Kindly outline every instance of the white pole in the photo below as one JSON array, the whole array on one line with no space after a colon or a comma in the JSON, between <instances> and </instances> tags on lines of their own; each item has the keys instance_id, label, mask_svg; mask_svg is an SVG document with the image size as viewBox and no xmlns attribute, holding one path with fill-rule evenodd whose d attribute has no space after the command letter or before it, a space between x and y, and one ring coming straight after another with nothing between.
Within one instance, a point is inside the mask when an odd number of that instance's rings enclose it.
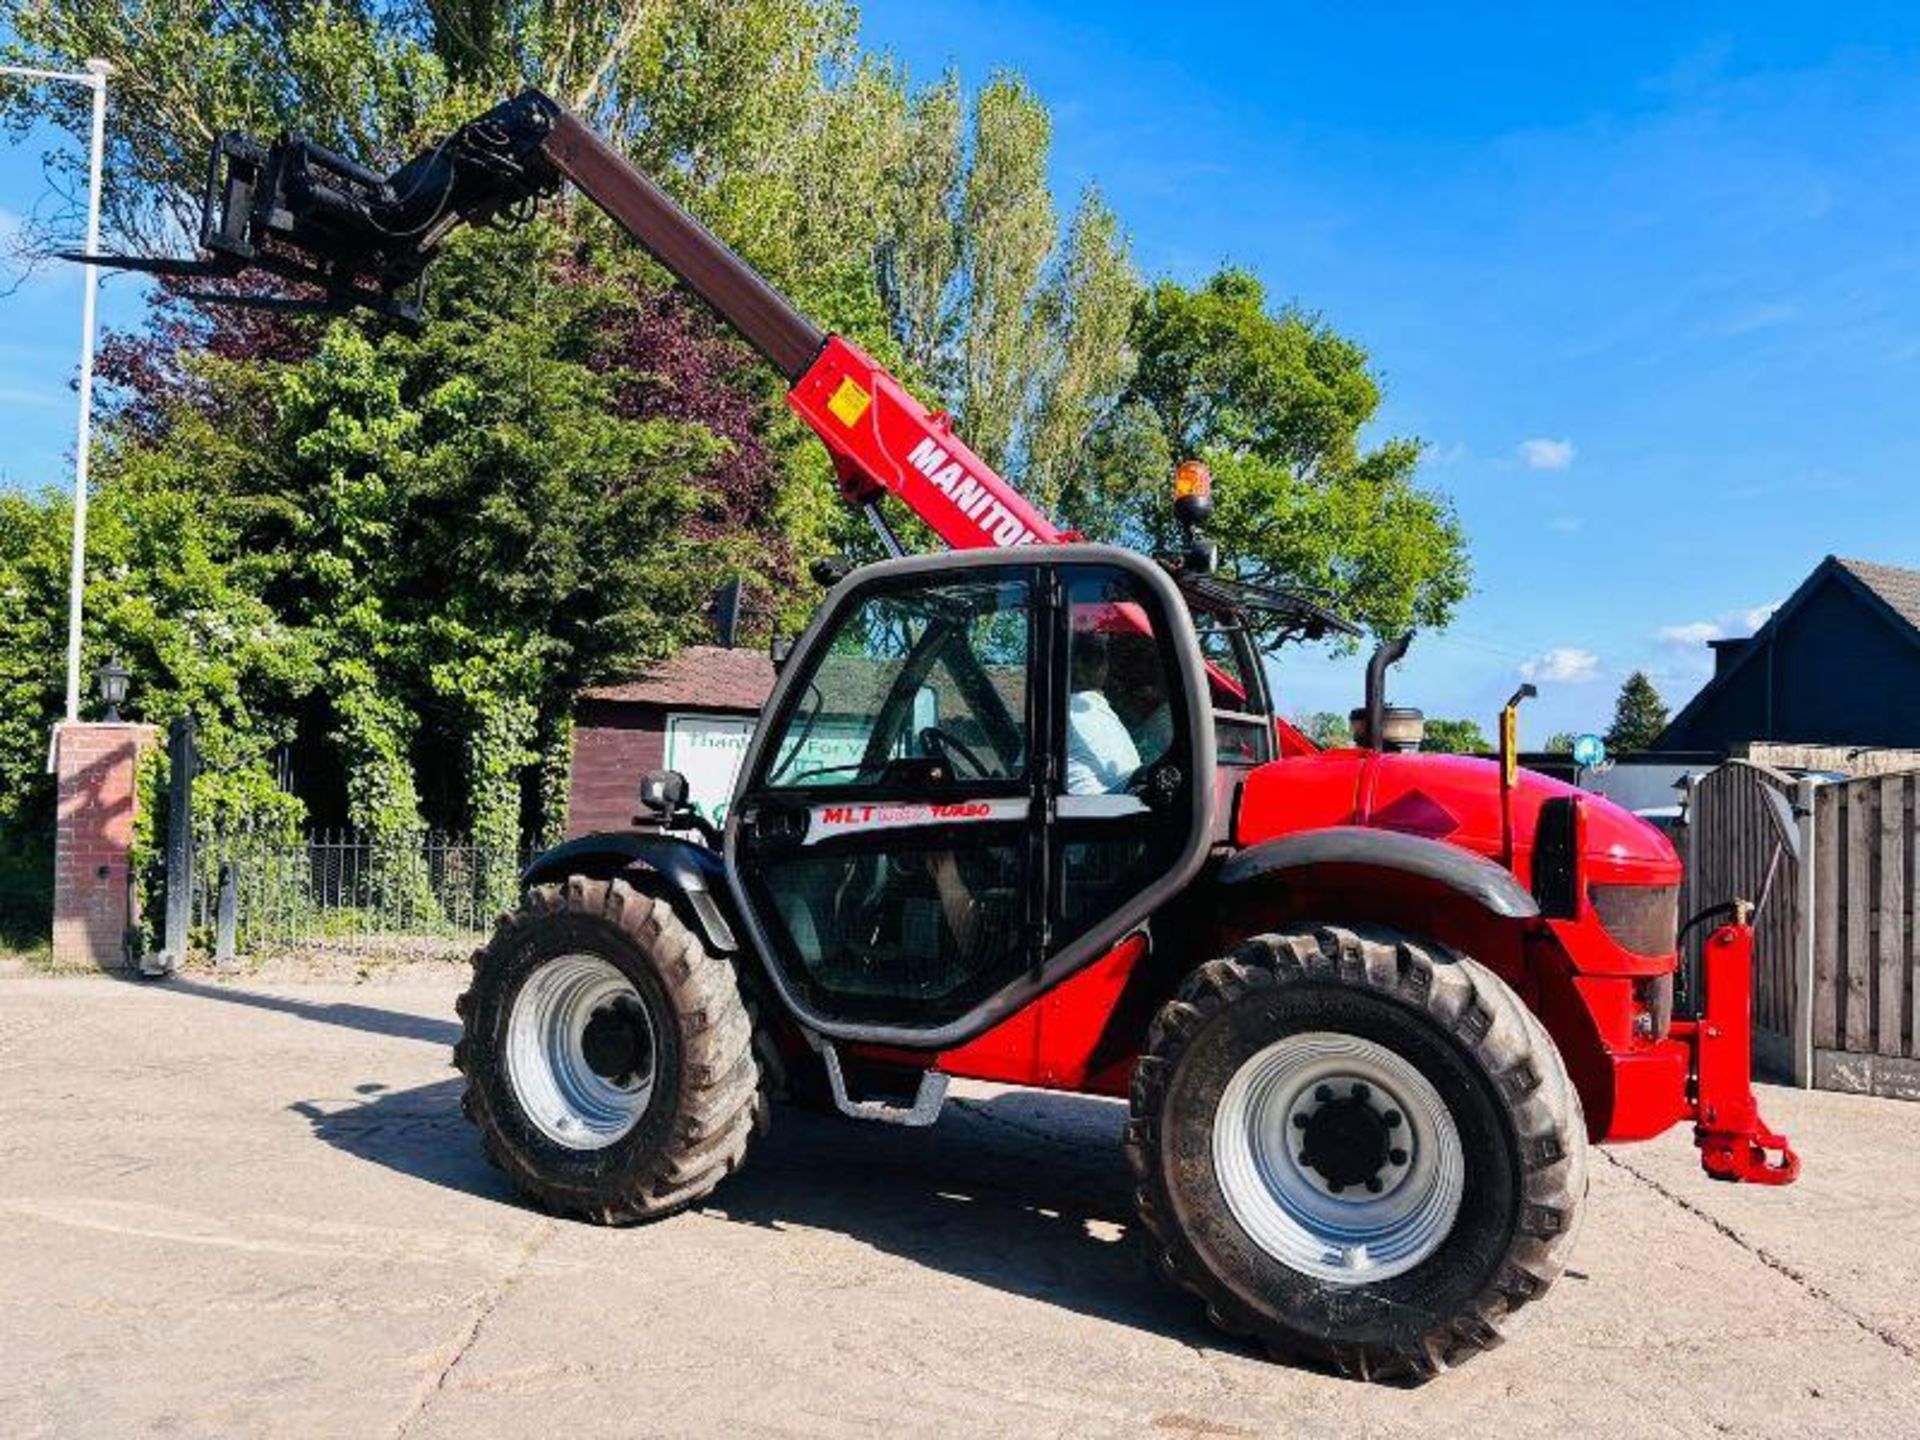
<instances>
[{"instance_id":1,"label":"white pole","mask_svg":"<svg viewBox=\"0 0 1920 1440\"><path fill-rule=\"evenodd\" d=\"M70 584L65 716L69 724L79 719L82 623L90 462L98 274L98 266L84 265L82 338ZM88 212L85 254L98 254L105 131L107 62L90 60L86 79L93 93Z\"/></svg>"}]
</instances>

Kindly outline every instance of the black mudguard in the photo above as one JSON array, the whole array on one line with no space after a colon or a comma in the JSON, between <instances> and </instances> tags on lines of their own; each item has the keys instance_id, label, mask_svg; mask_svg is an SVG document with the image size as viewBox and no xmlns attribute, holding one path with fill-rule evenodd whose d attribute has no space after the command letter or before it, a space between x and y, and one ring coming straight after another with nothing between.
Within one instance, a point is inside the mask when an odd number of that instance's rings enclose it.
<instances>
[{"instance_id":1,"label":"black mudguard","mask_svg":"<svg viewBox=\"0 0 1920 1440\"><path fill-rule=\"evenodd\" d=\"M738 951L739 945L725 909L728 901L722 856L697 841L659 832L604 832L572 839L537 856L520 875L522 888L563 881L576 873L606 879L635 869L657 875L671 891L683 897L709 951L724 953Z\"/></svg>"},{"instance_id":2,"label":"black mudguard","mask_svg":"<svg viewBox=\"0 0 1920 1440\"><path fill-rule=\"evenodd\" d=\"M1341 826L1310 831L1257 843L1233 855L1220 870L1217 883L1226 888L1250 885L1277 874L1315 866L1359 866L1404 872L1437 882L1470 899L1494 915L1512 919L1531 919L1541 914L1537 902L1509 871L1489 858L1454 845L1416 835L1356 826Z\"/></svg>"}]
</instances>

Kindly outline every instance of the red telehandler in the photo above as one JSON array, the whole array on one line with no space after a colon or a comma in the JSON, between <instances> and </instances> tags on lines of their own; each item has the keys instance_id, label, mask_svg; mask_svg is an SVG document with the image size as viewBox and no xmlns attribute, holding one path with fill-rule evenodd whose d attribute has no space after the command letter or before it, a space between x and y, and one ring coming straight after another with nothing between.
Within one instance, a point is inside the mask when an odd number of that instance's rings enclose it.
<instances>
[{"instance_id":1,"label":"red telehandler","mask_svg":"<svg viewBox=\"0 0 1920 1440\"><path fill-rule=\"evenodd\" d=\"M1512 703L1498 761L1416 754L1418 713L1385 705L1385 676L1404 639L1375 653L1350 747L1320 751L1273 714L1259 641L1353 628L1305 596L1217 574L1204 472L1183 466L1175 490L1187 551L1166 561L1068 539L856 345L820 330L575 117L531 92L499 106L388 176L298 139L217 142L199 260L127 262L153 271L226 277L257 269L313 288L249 303L417 320L425 268L458 224L508 223L569 181L720 314L791 383L788 400L831 451L845 500L864 509L897 558L825 576L832 588L788 655L742 766L723 832L689 808L684 778L657 771L640 784L647 824L564 843L526 870L524 901L476 956L455 1059L486 1151L532 1203L604 1223L650 1220L698 1202L743 1164L772 1092L804 1089L854 1119L931 1124L952 1075L1126 1098L1141 1230L1162 1267L1223 1329L1363 1377L1423 1379L1494 1345L1565 1266L1587 1188L1587 1144L1643 1139L1690 1120L1709 1176L1786 1184L1799 1161L1758 1116L1749 1080L1751 905L1713 908L1688 1015L1675 1015L1680 862L1662 834L1604 801L1515 766ZM905 557L882 512L891 495L954 550Z\"/></svg>"}]
</instances>

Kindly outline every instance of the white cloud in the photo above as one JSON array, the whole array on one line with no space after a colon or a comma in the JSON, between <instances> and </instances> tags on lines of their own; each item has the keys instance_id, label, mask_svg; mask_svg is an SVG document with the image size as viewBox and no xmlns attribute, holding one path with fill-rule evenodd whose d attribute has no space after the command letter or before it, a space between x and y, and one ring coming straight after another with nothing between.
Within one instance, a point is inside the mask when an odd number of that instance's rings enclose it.
<instances>
[{"instance_id":1,"label":"white cloud","mask_svg":"<svg viewBox=\"0 0 1920 1440\"><path fill-rule=\"evenodd\" d=\"M1521 462L1529 469L1558 471L1569 469L1575 460L1576 448L1571 439L1555 439L1539 437L1523 440L1516 449Z\"/></svg>"},{"instance_id":2,"label":"white cloud","mask_svg":"<svg viewBox=\"0 0 1920 1440\"><path fill-rule=\"evenodd\" d=\"M1584 518L1575 516L1556 516L1546 521L1546 528L1550 531L1563 534L1576 534L1583 530L1585 523Z\"/></svg>"},{"instance_id":3,"label":"white cloud","mask_svg":"<svg viewBox=\"0 0 1920 1440\"><path fill-rule=\"evenodd\" d=\"M1523 662L1518 669L1522 678L1532 682L1585 683L1599 678L1599 657L1592 652L1574 647L1556 647L1535 658Z\"/></svg>"},{"instance_id":4,"label":"white cloud","mask_svg":"<svg viewBox=\"0 0 1920 1440\"><path fill-rule=\"evenodd\" d=\"M1698 651L1713 641L1750 635L1763 625L1780 603L1776 601L1722 614L1717 620L1697 620L1660 626L1653 634L1653 638L1660 646L1681 651Z\"/></svg>"},{"instance_id":5,"label":"white cloud","mask_svg":"<svg viewBox=\"0 0 1920 1440\"><path fill-rule=\"evenodd\" d=\"M1711 621L1694 621L1660 627L1655 633L1655 639L1663 645L1678 648L1692 649L1724 637L1725 632L1721 624Z\"/></svg>"}]
</instances>

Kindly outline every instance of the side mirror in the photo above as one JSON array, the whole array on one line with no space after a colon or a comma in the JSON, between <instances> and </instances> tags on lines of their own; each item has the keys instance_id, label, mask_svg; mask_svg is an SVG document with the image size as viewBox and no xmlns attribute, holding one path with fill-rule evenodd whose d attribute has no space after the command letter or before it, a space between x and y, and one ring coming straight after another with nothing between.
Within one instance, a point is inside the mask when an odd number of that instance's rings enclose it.
<instances>
[{"instance_id":1,"label":"side mirror","mask_svg":"<svg viewBox=\"0 0 1920 1440\"><path fill-rule=\"evenodd\" d=\"M666 820L674 816L686 803L689 792L688 783L684 775L677 771L668 769L659 769L648 772L643 778L640 787L640 800L643 807Z\"/></svg>"}]
</instances>

